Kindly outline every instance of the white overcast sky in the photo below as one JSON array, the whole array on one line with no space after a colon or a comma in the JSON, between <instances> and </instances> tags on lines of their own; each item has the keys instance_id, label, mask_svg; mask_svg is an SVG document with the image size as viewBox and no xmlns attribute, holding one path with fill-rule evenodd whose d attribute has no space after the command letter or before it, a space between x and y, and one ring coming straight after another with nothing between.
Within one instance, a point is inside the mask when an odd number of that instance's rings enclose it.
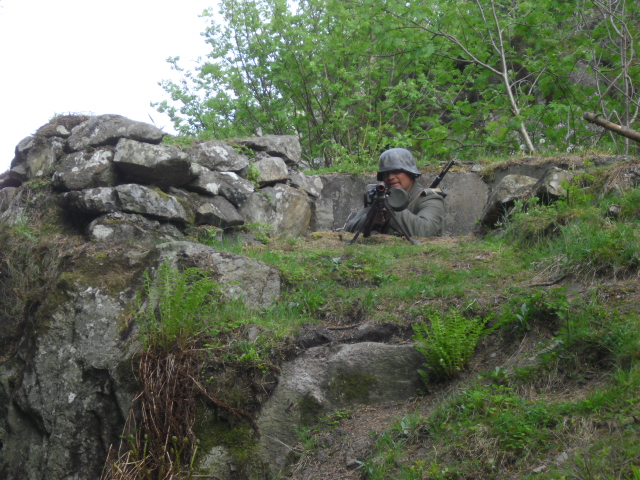
<instances>
[{"instance_id":1,"label":"white overcast sky","mask_svg":"<svg viewBox=\"0 0 640 480\"><path fill-rule=\"evenodd\" d=\"M16 144L46 123L56 114L68 113L119 114L135 120L151 123L150 114L157 126L173 133L169 120L150 106L150 102L165 99L165 94L157 84L160 80L173 77L166 59L171 56L180 56L182 67L194 67L196 59L209 51L202 35L207 21L199 16L209 6L216 13L218 0L0 0L0 145L0 173L9 169Z\"/></svg>"}]
</instances>

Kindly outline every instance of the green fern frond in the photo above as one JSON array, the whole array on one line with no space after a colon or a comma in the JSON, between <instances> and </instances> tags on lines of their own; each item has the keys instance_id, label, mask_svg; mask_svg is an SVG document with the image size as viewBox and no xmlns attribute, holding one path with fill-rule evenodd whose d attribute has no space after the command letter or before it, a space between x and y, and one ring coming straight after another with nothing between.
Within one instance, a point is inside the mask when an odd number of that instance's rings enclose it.
<instances>
[{"instance_id":1,"label":"green fern frond","mask_svg":"<svg viewBox=\"0 0 640 480\"><path fill-rule=\"evenodd\" d=\"M437 378L454 378L466 367L472 355L479 340L484 335L484 329L487 319L476 317L465 318L457 309L452 309L446 316L436 312L430 315L430 324L413 324L415 334L413 338L416 343L415 348L425 356L426 364L434 373Z\"/></svg>"}]
</instances>

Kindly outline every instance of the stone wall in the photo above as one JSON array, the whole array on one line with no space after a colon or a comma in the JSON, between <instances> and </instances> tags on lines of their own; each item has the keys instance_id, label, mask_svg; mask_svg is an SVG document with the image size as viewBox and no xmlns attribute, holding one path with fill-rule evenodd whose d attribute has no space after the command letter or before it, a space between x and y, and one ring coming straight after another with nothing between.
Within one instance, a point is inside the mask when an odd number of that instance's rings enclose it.
<instances>
[{"instance_id":1,"label":"stone wall","mask_svg":"<svg viewBox=\"0 0 640 480\"><path fill-rule=\"evenodd\" d=\"M180 240L185 227L192 225L211 225L225 229L255 222L270 225L278 235L303 235L310 232L340 230L361 207L366 183L375 183L375 178L336 174L306 176L301 170L301 147L296 137L270 135L227 142L215 140L197 143L187 148L161 144L164 133L156 127L115 115L92 116L59 116L17 145L10 170L0 175L0 223L13 223L22 216L20 206L12 200L22 183L36 179L51 179L61 206L87 220L86 233L90 239L136 241ZM445 202L445 235L467 235L476 230L491 194L507 175L522 175L539 180L554 166L575 169L575 161L559 159L547 160L526 157L488 173L477 165L458 164L443 180L441 187L449 192ZM435 167L423 171L423 185L427 185L439 172ZM595 157L592 162L609 162ZM622 156L612 161L627 160Z\"/></svg>"},{"instance_id":2,"label":"stone wall","mask_svg":"<svg viewBox=\"0 0 640 480\"><path fill-rule=\"evenodd\" d=\"M237 140L234 144L221 141L200 142L187 148L160 144L165 133L151 125L132 121L117 115L92 116L58 116L18 144L10 170L0 175L0 223L15 223L22 215L20 205L13 201L18 188L25 182L36 179L50 179L63 208L85 220L88 239L146 242L180 240L185 227L192 225L211 225L225 229L255 222L272 226L277 234L296 235L317 231L339 230L361 208L365 184L375 182L375 178L346 175L306 175L300 171L301 147L295 136L267 136ZM487 197L487 187L477 175L470 173L450 172L442 185L451 192L445 203L445 231L447 235L463 235L471 232ZM436 176L435 172L425 172L425 178Z\"/></svg>"}]
</instances>

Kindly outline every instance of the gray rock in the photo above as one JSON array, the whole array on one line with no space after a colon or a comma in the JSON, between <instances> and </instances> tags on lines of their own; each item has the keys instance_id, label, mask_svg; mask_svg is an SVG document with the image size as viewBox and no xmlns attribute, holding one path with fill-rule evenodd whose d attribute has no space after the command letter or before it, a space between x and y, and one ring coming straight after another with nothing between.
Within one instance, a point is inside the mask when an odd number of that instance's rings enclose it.
<instances>
[{"instance_id":1,"label":"gray rock","mask_svg":"<svg viewBox=\"0 0 640 480\"><path fill-rule=\"evenodd\" d=\"M274 471L279 471L285 466L286 458L290 451L286 445L294 445L297 440L295 428L315 422L320 415L357 404L372 404L380 402L405 400L412 397L422 385L418 372L424 363L424 357L410 345L389 345L377 343L359 343L325 347L315 347L306 351L294 360L284 364L277 388L263 407L257 422L261 432L260 447L261 455Z\"/></svg>"},{"instance_id":2,"label":"gray rock","mask_svg":"<svg viewBox=\"0 0 640 480\"><path fill-rule=\"evenodd\" d=\"M301 172L290 172L289 176L293 187L301 189L311 196L317 198L321 195L324 185L320 176L318 175L308 176Z\"/></svg>"},{"instance_id":3,"label":"gray rock","mask_svg":"<svg viewBox=\"0 0 640 480\"><path fill-rule=\"evenodd\" d=\"M235 207L241 207L246 200L253 194L255 190L253 185L251 182L240 177L235 172L220 172L220 178L222 182L218 193L231 202Z\"/></svg>"},{"instance_id":4,"label":"gray rock","mask_svg":"<svg viewBox=\"0 0 640 480\"><path fill-rule=\"evenodd\" d=\"M185 189L205 195L214 196L218 195L222 186L225 182L224 177L221 173L212 171L207 168L194 164L195 170L198 174L198 177L185 185L184 186Z\"/></svg>"},{"instance_id":5,"label":"gray rock","mask_svg":"<svg viewBox=\"0 0 640 480\"><path fill-rule=\"evenodd\" d=\"M5 212L8 208L11 202L15 196L18 188L12 187L5 187L0 190L0 213Z\"/></svg>"},{"instance_id":6,"label":"gray rock","mask_svg":"<svg viewBox=\"0 0 640 480\"><path fill-rule=\"evenodd\" d=\"M253 163L253 167L257 170L257 181L261 188L262 187L280 182L282 183L289 179L289 173L285 161L278 157L263 156Z\"/></svg>"},{"instance_id":7,"label":"gray rock","mask_svg":"<svg viewBox=\"0 0 640 480\"><path fill-rule=\"evenodd\" d=\"M21 140L18 144L15 149L15 156L11 163L11 167L15 166L26 161L27 154L30 149L34 144L35 137L29 136Z\"/></svg>"},{"instance_id":8,"label":"gray rock","mask_svg":"<svg viewBox=\"0 0 640 480\"><path fill-rule=\"evenodd\" d=\"M162 223L158 221L149 219L139 214L129 214L121 212L115 212L99 217L91 222L87 228L88 237L93 240L150 245L183 239L182 233L173 225L169 223Z\"/></svg>"},{"instance_id":9,"label":"gray rock","mask_svg":"<svg viewBox=\"0 0 640 480\"><path fill-rule=\"evenodd\" d=\"M491 194L483 211L480 218L480 224L486 227L493 228L497 223L502 221L514 205L515 201L530 196L532 188L537 182L535 178L522 175L506 175Z\"/></svg>"},{"instance_id":10,"label":"gray rock","mask_svg":"<svg viewBox=\"0 0 640 480\"><path fill-rule=\"evenodd\" d=\"M26 201L22 199L21 190L22 190L19 186L13 193L9 193L6 195L11 197L3 206L3 211L0 215L0 225L5 224L11 226L28 223L28 218L25 212L27 206ZM1 191L7 190L6 188ZM8 187L9 189L13 187Z\"/></svg>"},{"instance_id":11,"label":"gray rock","mask_svg":"<svg viewBox=\"0 0 640 480\"><path fill-rule=\"evenodd\" d=\"M234 461L233 457L224 447L218 446L219 447L214 447L202 456L198 465L199 469L206 472L214 478L221 480L233 480L232 472Z\"/></svg>"},{"instance_id":12,"label":"gray rock","mask_svg":"<svg viewBox=\"0 0 640 480\"><path fill-rule=\"evenodd\" d=\"M41 137L35 137L32 145L29 149L26 155L26 163L27 175L29 179L46 177L50 177L53 169L64 152L64 148L65 140L58 137L51 137L47 138Z\"/></svg>"},{"instance_id":13,"label":"gray rock","mask_svg":"<svg viewBox=\"0 0 640 480\"><path fill-rule=\"evenodd\" d=\"M166 194L159 190L135 184L126 184L115 187L120 205L120 210L130 213L140 213L158 219L183 223L188 223L194 220L192 216L179 200L175 196Z\"/></svg>"},{"instance_id":14,"label":"gray rock","mask_svg":"<svg viewBox=\"0 0 640 480\"><path fill-rule=\"evenodd\" d=\"M159 256L159 264L167 262L178 269L185 265L194 266L194 265L212 272L214 279L222 285L222 292L225 297L232 300L239 299L246 305L252 308L262 308L270 305L277 300L280 294L280 275L278 270L261 262L245 257L225 252L221 252L201 244L189 242L170 242L156 246Z\"/></svg>"},{"instance_id":15,"label":"gray rock","mask_svg":"<svg viewBox=\"0 0 640 480\"><path fill-rule=\"evenodd\" d=\"M487 202L489 191L487 186L478 175L464 172L448 172L439 186L448 192L444 202L445 210L444 235L463 235L468 234L474 230Z\"/></svg>"},{"instance_id":16,"label":"gray rock","mask_svg":"<svg viewBox=\"0 0 640 480\"><path fill-rule=\"evenodd\" d=\"M63 208L78 212L95 215L114 212L122 209L118 194L115 188L111 187L99 187L97 188L88 189L77 191L73 191L62 194L58 197L58 203Z\"/></svg>"},{"instance_id":17,"label":"gray rock","mask_svg":"<svg viewBox=\"0 0 640 480\"><path fill-rule=\"evenodd\" d=\"M332 230L343 228L350 219L354 217L363 205L363 197L366 185L372 183L376 183L375 177L367 177L361 178L350 175L338 175L323 175L322 180L324 185L321 198L325 199L325 205L329 204L326 200L331 200L333 207L333 212L334 222Z\"/></svg>"},{"instance_id":18,"label":"gray rock","mask_svg":"<svg viewBox=\"0 0 640 480\"><path fill-rule=\"evenodd\" d=\"M335 222L334 215L334 207L333 200L329 198L319 198L311 203L311 215L309 228L311 232L324 231L330 231L334 229Z\"/></svg>"},{"instance_id":19,"label":"gray rock","mask_svg":"<svg viewBox=\"0 0 640 480\"><path fill-rule=\"evenodd\" d=\"M196 218L196 223L216 226L222 228L229 228L235 226L239 226L244 224L244 219L230 202L222 197L218 196L211 199L210 202L202 205L197 209Z\"/></svg>"},{"instance_id":20,"label":"gray rock","mask_svg":"<svg viewBox=\"0 0 640 480\"><path fill-rule=\"evenodd\" d=\"M89 147L95 147L107 145L115 145L121 138L125 138L155 144L160 143L164 135L162 131L156 127L142 122L133 121L119 115L103 115L92 117L74 128L71 135L67 140L69 148L73 151L77 151L85 149Z\"/></svg>"},{"instance_id":21,"label":"gray rock","mask_svg":"<svg viewBox=\"0 0 640 480\"><path fill-rule=\"evenodd\" d=\"M25 364L18 377L6 365L0 366L0 397L10 393L11 402L3 405L7 428L0 456L0 469L7 479L41 479L50 478L75 480L99 478L109 446L118 444L120 435L137 387L130 373L131 354L139 347L132 343L124 343L130 336L121 332L121 315L126 305L133 297L132 291L112 297L100 288L79 281L68 280L57 283L54 294L42 299L46 314L33 320L38 326L29 340L31 355L24 357ZM8 378L13 378L15 383L7 382ZM69 279L78 278L70 274ZM136 334L135 328L129 333Z\"/></svg>"},{"instance_id":22,"label":"gray rock","mask_svg":"<svg viewBox=\"0 0 640 480\"><path fill-rule=\"evenodd\" d=\"M273 187L264 188L259 192L253 193L249 199L240 207L239 212L247 222L257 222L273 226L276 232L282 235L288 236L303 235L307 233L311 217L311 209L306 194L292 187L282 184L278 184Z\"/></svg>"},{"instance_id":23,"label":"gray rock","mask_svg":"<svg viewBox=\"0 0 640 480\"><path fill-rule=\"evenodd\" d=\"M115 186L117 179L117 173L113 161L113 151L100 149L92 152L77 152L64 157L52 178L52 183L55 188L62 190L79 190L100 187L108 187Z\"/></svg>"},{"instance_id":24,"label":"gray rock","mask_svg":"<svg viewBox=\"0 0 640 480\"><path fill-rule=\"evenodd\" d=\"M27 181L28 179L28 175L26 163L22 163L15 166L10 170L11 174L10 175L14 176L14 178L18 179L23 182Z\"/></svg>"},{"instance_id":25,"label":"gray rock","mask_svg":"<svg viewBox=\"0 0 640 480\"><path fill-rule=\"evenodd\" d=\"M218 171L230 171L237 172L249 165L249 161L246 156L237 152L232 146L225 142L218 140L212 140L195 145L189 152L190 158L193 162L197 163L211 170Z\"/></svg>"},{"instance_id":26,"label":"gray rock","mask_svg":"<svg viewBox=\"0 0 640 480\"><path fill-rule=\"evenodd\" d=\"M545 202L552 202L567 195L567 191L562 184L571 184L574 177L574 173L555 167L551 167L547 172L533 187L533 194Z\"/></svg>"},{"instance_id":27,"label":"gray rock","mask_svg":"<svg viewBox=\"0 0 640 480\"><path fill-rule=\"evenodd\" d=\"M42 137L52 137L54 136L64 138L68 138L71 134L71 132L75 127L88 120L91 117L79 115L60 115L55 117L47 124L41 127L37 130L36 135Z\"/></svg>"},{"instance_id":28,"label":"gray rock","mask_svg":"<svg viewBox=\"0 0 640 480\"><path fill-rule=\"evenodd\" d=\"M301 158L301 147L298 138L292 135L266 135L266 136L243 139L236 142L246 146L258 152L264 152L271 156L275 156L283 158L287 165L296 167L300 162Z\"/></svg>"},{"instance_id":29,"label":"gray rock","mask_svg":"<svg viewBox=\"0 0 640 480\"><path fill-rule=\"evenodd\" d=\"M162 188L184 185L196 178L199 170L192 168L192 164L187 154L181 151L178 147L166 145L153 145L123 138L117 144L114 163L129 181L156 185Z\"/></svg>"},{"instance_id":30,"label":"gray rock","mask_svg":"<svg viewBox=\"0 0 640 480\"><path fill-rule=\"evenodd\" d=\"M21 186L24 181L26 181L26 174L20 173L26 171L22 165L18 165L13 169L0 174L0 189L3 189L7 187L17 187Z\"/></svg>"}]
</instances>

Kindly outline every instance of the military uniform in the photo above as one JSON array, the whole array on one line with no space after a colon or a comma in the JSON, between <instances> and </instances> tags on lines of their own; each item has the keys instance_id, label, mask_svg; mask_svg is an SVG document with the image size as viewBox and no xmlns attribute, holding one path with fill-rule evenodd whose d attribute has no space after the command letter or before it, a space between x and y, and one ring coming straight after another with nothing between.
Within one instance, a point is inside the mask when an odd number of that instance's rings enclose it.
<instances>
[{"instance_id":1,"label":"military uniform","mask_svg":"<svg viewBox=\"0 0 640 480\"><path fill-rule=\"evenodd\" d=\"M406 229L411 236L420 237L440 236L443 234L444 204L443 197L432 189L425 189L416 181L409 193L411 197L410 204L406 209L399 212L394 212L397 219ZM396 225L394 220L389 220L383 225L375 225L373 229L383 234L402 235L400 228ZM354 218L345 225L345 231L356 233L359 222L366 216L370 207L363 207Z\"/></svg>"}]
</instances>

